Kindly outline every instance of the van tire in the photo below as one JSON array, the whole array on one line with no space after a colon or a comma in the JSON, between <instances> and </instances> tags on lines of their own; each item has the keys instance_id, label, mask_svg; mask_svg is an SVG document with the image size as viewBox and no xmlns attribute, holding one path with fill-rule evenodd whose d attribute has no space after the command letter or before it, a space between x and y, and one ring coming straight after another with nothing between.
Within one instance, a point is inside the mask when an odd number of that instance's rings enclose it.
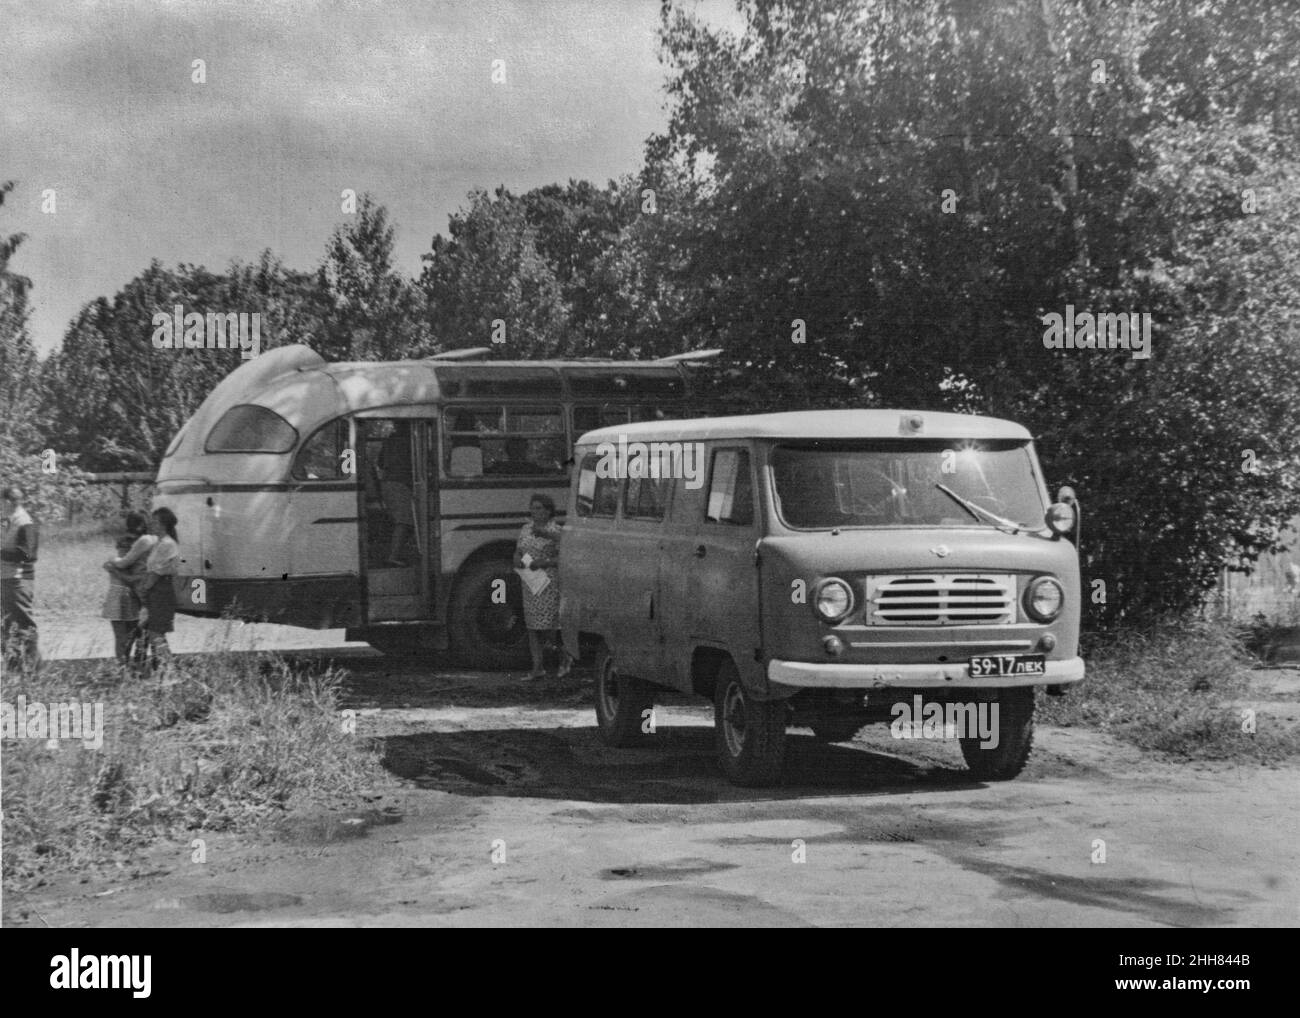
<instances>
[{"instance_id":1,"label":"van tire","mask_svg":"<svg viewBox=\"0 0 1300 1018\"><path fill-rule=\"evenodd\" d=\"M1034 687L1003 689L995 701L999 706L997 747L981 748L979 737L960 739L962 754L972 775L980 780L991 781L1011 780L1020 774L1026 764L1032 748L1034 706Z\"/></svg>"},{"instance_id":2,"label":"van tire","mask_svg":"<svg viewBox=\"0 0 1300 1018\"><path fill-rule=\"evenodd\" d=\"M744 787L762 787L779 783L785 753L788 707L784 701L770 702L756 700L745 689L733 662L728 658L719 668L715 688L715 748L720 767L731 783Z\"/></svg>"},{"instance_id":3,"label":"van tire","mask_svg":"<svg viewBox=\"0 0 1300 1018\"><path fill-rule=\"evenodd\" d=\"M617 670L612 653L606 644L602 644L594 662L595 688L594 694L596 719L599 737L605 745L616 748L632 747L647 742L650 735L643 731L643 711L654 708L651 687L640 679L622 674Z\"/></svg>"},{"instance_id":4,"label":"van tire","mask_svg":"<svg viewBox=\"0 0 1300 1018\"><path fill-rule=\"evenodd\" d=\"M524 619L520 583L509 558L487 558L471 565L456 580L448 610L449 640L456 662L466 667L498 671L528 667L529 661L528 642ZM494 582L499 578L505 580L506 604L493 604Z\"/></svg>"}]
</instances>

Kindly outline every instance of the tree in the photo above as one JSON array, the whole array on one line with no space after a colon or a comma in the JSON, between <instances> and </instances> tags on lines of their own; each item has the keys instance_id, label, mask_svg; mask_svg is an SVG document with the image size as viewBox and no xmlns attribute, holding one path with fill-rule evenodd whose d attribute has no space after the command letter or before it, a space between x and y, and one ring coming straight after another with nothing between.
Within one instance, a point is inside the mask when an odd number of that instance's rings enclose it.
<instances>
[{"instance_id":1,"label":"tree","mask_svg":"<svg viewBox=\"0 0 1300 1018\"><path fill-rule=\"evenodd\" d=\"M649 143L646 175L670 179L691 205L663 223L671 234L646 247L667 290L688 298L675 309L679 334L712 335L756 406L864 405L945 407L1024 419L1039 435L1051 477L1078 484L1088 505L1087 570L1113 593L1093 621L1116 622L1142 613L1195 607L1223 562L1250 561L1300 507L1292 477L1299 447L1295 255L1296 97L1300 24L1257 1L1111 5L1059 0L995 0L991 3L746 0L746 28L737 36L712 28L673 2L664 3L662 36L671 106L668 131ZM1044 315L1070 305L1093 312L1149 313L1154 324L1156 357L1044 348ZM1252 186L1269 197L1255 215L1242 199ZM1246 449L1254 452L1255 474L1240 470Z\"/></svg>"},{"instance_id":2,"label":"tree","mask_svg":"<svg viewBox=\"0 0 1300 1018\"><path fill-rule=\"evenodd\" d=\"M327 246L325 261L318 271L318 286L329 312L314 345L318 352L329 360L400 359L429 345L421 310L421 291L392 269L394 230L388 221L387 210L366 194L359 200L355 221L335 229Z\"/></svg>"},{"instance_id":3,"label":"tree","mask_svg":"<svg viewBox=\"0 0 1300 1018\"><path fill-rule=\"evenodd\" d=\"M480 189L470 193L470 205L451 218L448 237L435 236L420 277L430 335L422 353L473 346L489 346L505 358L552 357L570 342L570 314L555 270L538 249L538 231L528 221L524 205L502 187L493 196Z\"/></svg>"},{"instance_id":4,"label":"tree","mask_svg":"<svg viewBox=\"0 0 1300 1018\"><path fill-rule=\"evenodd\" d=\"M26 237L22 234L0 235L0 477L5 485L14 484L23 490L28 504L39 520L59 519L66 507L76 508L86 497L86 483L75 456L48 456L40 410L42 399L40 368L27 328L30 279L10 271L9 262ZM0 183L0 208L14 187L13 182Z\"/></svg>"},{"instance_id":5,"label":"tree","mask_svg":"<svg viewBox=\"0 0 1300 1018\"><path fill-rule=\"evenodd\" d=\"M150 470L156 468L173 436L224 376L242 363L240 351L229 349L159 349L153 345L154 314L170 315L178 304L184 312L261 314L260 341L263 350L288 343L308 341L323 328L324 306L312 275L289 271L266 251L255 264L233 264L226 274L215 274L199 266L182 265L170 271L155 262L110 299L100 298L86 305L68 327L61 349L44 363L44 414L50 423L49 441L60 451L79 451L87 468L98 470Z\"/></svg>"}]
</instances>

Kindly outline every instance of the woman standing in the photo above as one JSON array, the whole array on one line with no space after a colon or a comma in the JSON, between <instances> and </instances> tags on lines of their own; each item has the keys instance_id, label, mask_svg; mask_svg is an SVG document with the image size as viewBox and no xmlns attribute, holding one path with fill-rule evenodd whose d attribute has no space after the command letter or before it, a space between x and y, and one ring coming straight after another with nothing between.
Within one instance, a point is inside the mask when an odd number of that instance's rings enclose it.
<instances>
[{"instance_id":1,"label":"woman standing","mask_svg":"<svg viewBox=\"0 0 1300 1018\"><path fill-rule=\"evenodd\" d=\"M558 617L560 597L558 578L560 527L554 521L556 510L554 500L543 492L531 496L529 508L532 519L521 528L514 559L515 568L521 570L524 616L533 668L524 680L532 680L545 677L543 633L555 633L559 626ZM565 677L571 669L571 661L565 653L556 677Z\"/></svg>"},{"instance_id":2,"label":"woman standing","mask_svg":"<svg viewBox=\"0 0 1300 1018\"><path fill-rule=\"evenodd\" d=\"M176 604L172 581L179 568L179 548L176 528L177 518L170 508L162 507L153 511L150 518L150 530L158 539L147 555L144 579L140 581L139 592L144 605L143 627L157 660L165 670L170 663L171 654L165 635L172 631Z\"/></svg>"},{"instance_id":3,"label":"woman standing","mask_svg":"<svg viewBox=\"0 0 1300 1018\"><path fill-rule=\"evenodd\" d=\"M125 517L126 534L117 541L117 557L109 559L102 565L109 572L109 588L101 615L111 621L114 637L115 655L119 664L128 665L131 645L138 631L142 602L135 589L145 572L147 556L157 542L157 538L147 533L147 521L141 513L131 512Z\"/></svg>"}]
</instances>

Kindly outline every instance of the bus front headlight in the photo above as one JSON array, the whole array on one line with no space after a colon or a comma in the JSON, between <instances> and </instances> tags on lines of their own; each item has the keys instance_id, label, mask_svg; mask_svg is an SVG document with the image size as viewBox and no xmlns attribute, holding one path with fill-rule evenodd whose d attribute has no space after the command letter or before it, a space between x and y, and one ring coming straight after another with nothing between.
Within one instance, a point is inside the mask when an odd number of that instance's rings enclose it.
<instances>
[{"instance_id":1,"label":"bus front headlight","mask_svg":"<svg viewBox=\"0 0 1300 1018\"><path fill-rule=\"evenodd\" d=\"M1023 601L1026 612L1033 619L1040 622L1050 622L1058 616L1064 604L1064 591L1059 582L1052 578L1044 576L1037 578L1030 582L1026 589Z\"/></svg>"},{"instance_id":2,"label":"bus front headlight","mask_svg":"<svg viewBox=\"0 0 1300 1018\"><path fill-rule=\"evenodd\" d=\"M851 587L844 581L838 578L828 578L819 585L814 598L814 606L817 613L822 620L829 623L837 623L850 614L854 606L854 599Z\"/></svg>"}]
</instances>

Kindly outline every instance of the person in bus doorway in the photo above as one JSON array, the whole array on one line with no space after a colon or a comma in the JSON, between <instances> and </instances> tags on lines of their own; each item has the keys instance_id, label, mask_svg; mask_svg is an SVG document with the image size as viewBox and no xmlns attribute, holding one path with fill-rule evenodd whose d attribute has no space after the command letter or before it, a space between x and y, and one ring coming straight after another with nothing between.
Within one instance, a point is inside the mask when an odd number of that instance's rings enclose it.
<instances>
[{"instance_id":1,"label":"person in bus doorway","mask_svg":"<svg viewBox=\"0 0 1300 1018\"><path fill-rule=\"evenodd\" d=\"M109 588L101 615L110 621L113 628L115 656L119 664L128 665L132 645L140 632L140 617L143 605L136 589L145 574L147 557L159 539L148 532L148 524L145 516L137 512L127 513L125 522L126 532L117 542L117 556L106 561L102 566L109 572Z\"/></svg>"},{"instance_id":2,"label":"person in bus doorway","mask_svg":"<svg viewBox=\"0 0 1300 1018\"><path fill-rule=\"evenodd\" d=\"M144 606L140 622L164 676L171 662L171 653L165 635L173 631L176 603L172 578L178 573L180 559L177 532L177 518L170 508L160 507L150 515L150 531L157 538L145 561L145 573L139 584L139 594Z\"/></svg>"},{"instance_id":3,"label":"person in bus doorway","mask_svg":"<svg viewBox=\"0 0 1300 1018\"><path fill-rule=\"evenodd\" d=\"M379 459L382 499L390 518L392 529L389 549L385 564L396 568L408 565L405 555L407 542L414 532L413 480L410 430L406 423L397 423L393 434L384 440Z\"/></svg>"},{"instance_id":4,"label":"person in bus doorway","mask_svg":"<svg viewBox=\"0 0 1300 1018\"><path fill-rule=\"evenodd\" d=\"M0 640L6 665L18 669L37 666L39 662L37 626L33 614L35 565L37 560L39 537L37 524L24 505L24 492L15 486L6 486L2 493L5 514L3 520L3 539L0 543L0 568L4 569L0 581L0 601L2 605Z\"/></svg>"},{"instance_id":5,"label":"person in bus doorway","mask_svg":"<svg viewBox=\"0 0 1300 1018\"><path fill-rule=\"evenodd\" d=\"M555 521L556 507L552 497L543 493L531 495L529 506L531 519L521 529L513 562L521 577L524 615L533 670L525 677L525 681L546 677L543 638L553 643L559 626L559 610L560 596L558 574L560 527ZM562 649L562 660L556 675L561 678L569 674L572 662Z\"/></svg>"}]
</instances>

